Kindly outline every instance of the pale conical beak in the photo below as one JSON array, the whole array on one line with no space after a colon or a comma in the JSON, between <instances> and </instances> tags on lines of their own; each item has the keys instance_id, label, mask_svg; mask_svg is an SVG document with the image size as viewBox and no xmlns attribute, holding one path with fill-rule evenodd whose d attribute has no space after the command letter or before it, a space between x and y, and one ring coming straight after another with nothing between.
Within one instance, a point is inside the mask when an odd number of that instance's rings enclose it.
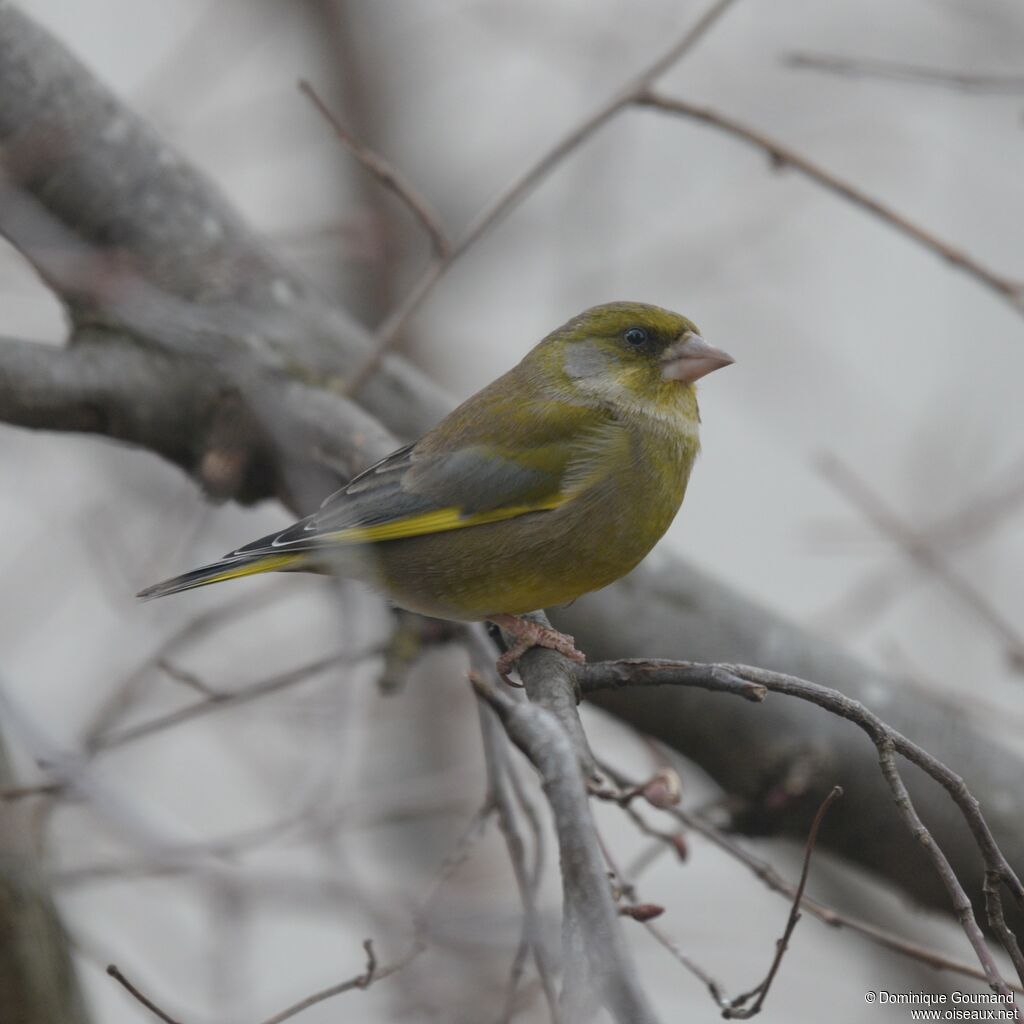
<instances>
[{"instance_id":1,"label":"pale conical beak","mask_svg":"<svg viewBox=\"0 0 1024 1024\"><path fill-rule=\"evenodd\" d=\"M725 352L712 346L696 333L687 332L666 350L661 361L663 378L691 383L719 368L732 364L735 360Z\"/></svg>"}]
</instances>

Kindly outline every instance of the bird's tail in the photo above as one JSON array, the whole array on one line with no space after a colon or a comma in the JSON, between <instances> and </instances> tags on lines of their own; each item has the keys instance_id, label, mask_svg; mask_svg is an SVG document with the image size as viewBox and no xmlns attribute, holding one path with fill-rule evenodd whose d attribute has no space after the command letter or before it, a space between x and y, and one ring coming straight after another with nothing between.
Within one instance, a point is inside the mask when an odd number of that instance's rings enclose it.
<instances>
[{"instance_id":1,"label":"bird's tail","mask_svg":"<svg viewBox=\"0 0 1024 1024\"><path fill-rule=\"evenodd\" d=\"M270 571L292 568L297 568L299 563L305 560L301 553L277 554L240 553L151 586L139 592L136 597L147 600L224 581Z\"/></svg>"}]
</instances>

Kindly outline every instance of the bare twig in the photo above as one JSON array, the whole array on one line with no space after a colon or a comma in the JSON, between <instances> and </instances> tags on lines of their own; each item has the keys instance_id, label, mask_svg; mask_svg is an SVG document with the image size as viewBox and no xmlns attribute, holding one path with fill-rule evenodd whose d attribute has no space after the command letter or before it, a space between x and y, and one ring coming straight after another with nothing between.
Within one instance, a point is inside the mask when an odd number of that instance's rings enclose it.
<instances>
[{"instance_id":1,"label":"bare twig","mask_svg":"<svg viewBox=\"0 0 1024 1024\"><path fill-rule=\"evenodd\" d=\"M580 938L593 990L620 1024L644 1024L656 1018L631 964L607 881L576 753L559 722L545 709L517 700L486 683L481 675L474 673L471 678L478 696L496 712L510 738L527 756L543 777L546 795L553 813L561 857L565 918L571 934Z\"/></svg>"},{"instance_id":2,"label":"bare twig","mask_svg":"<svg viewBox=\"0 0 1024 1024\"><path fill-rule=\"evenodd\" d=\"M990 535L992 531L1024 504L1024 460L1018 458L999 472L997 485L973 496L954 512L922 528L922 539L933 548L949 551L975 542ZM815 616L815 620L831 630L842 630L864 625L884 611L899 592L906 566L890 566L868 573L830 608L826 608Z\"/></svg>"},{"instance_id":3,"label":"bare twig","mask_svg":"<svg viewBox=\"0 0 1024 1024\"><path fill-rule=\"evenodd\" d=\"M363 167L406 206L420 223L431 242L435 257L442 260L449 254L451 246L440 223L438 216L426 200L397 169L382 157L358 141L341 124L308 80L299 80L298 88L311 102L331 127L337 137Z\"/></svg>"},{"instance_id":4,"label":"bare twig","mask_svg":"<svg viewBox=\"0 0 1024 1024\"><path fill-rule=\"evenodd\" d=\"M350 379L345 393L355 395L375 371L407 322L443 275L485 234L532 192L545 177L597 130L635 102L653 82L684 57L704 36L735 0L717 0L682 37L638 75L624 85L593 113L573 128L536 162L516 179L486 208L481 212L445 257L432 261L404 300L379 328L376 334L376 349Z\"/></svg>"},{"instance_id":5,"label":"bare twig","mask_svg":"<svg viewBox=\"0 0 1024 1024\"><path fill-rule=\"evenodd\" d=\"M723 1011L723 1016L728 1019L749 1019L759 1012L768 993L786 952L793 932L800 918L800 908L819 829L824 817L834 802L842 796L842 787L834 786L819 808L813 820L806 844L802 869L789 916L782 937L777 941L776 951L767 975L755 988L732 999ZM752 997L754 1001L749 1007L745 1005Z\"/></svg>"},{"instance_id":6,"label":"bare twig","mask_svg":"<svg viewBox=\"0 0 1024 1024\"><path fill-rule=\"evenodd\" d=\"M985 594L952 568L941 552L919 532L904 522L860 476L833 455L823 455L818 460L818 469L870 523L898 546L905 555L936 579L997 636L1006 647L1009 663L1024 672L1024 637L1017 629L992 603Z\"/></svg>"},{"instance_id":7,"label":"bare twig","mask_svg":"<svg viewBox=\"0 0 1024 1024\"><path fill-rule=\"evenodd\" d=\"M941 762L885 723L860 703L835 690L788 675L749 666L723 664L705 666L709 676L713 669L761 684L770 691L797 697L853 722L869 736L878 751L880 768L906 825L928 855L949 896L954 912L974 950L991 988L1010 999L1011 991L998 969L975 917L970 900L945 855L917 814L895 762L897 753L919 767L946 790L961 812L982 855L991 885L1000 884L1006 887L1019 907L1024 907L1024 886L998 847L976 800L962 779ZM687 685L693 685L692 679L680 679ZM649 684L649 673L640 676ZM684 663L693 671L693 663Z\"/></svg>"},{"instance_id":8,"label":"bare twig","mask_svg":"<svg viewBox=\"0 0 1024 1024\"><path fill-rule=\"evenodd\" d=\"M353 990L365 990L373 984L386 979L404 968L425 950L425 944L418 940L400 957L391 963L383 966L378 965L371 940L365 940L363 945L367 955L367 966L364 972L338 984L328 987L310 995L287 1008L263 1020L260 1024L280 1024L316 1004Z\"/></svg>"},{"instance_id":9,"label":"bare twig","mask_svg":"<svg viewBox=\"0 0 1024 1024\"><path fill-rule=\"evenodd\" d=\"M135 999L157 1017L168 1024L181 1024L177 1020L169 1015L144 994L132 983L128 979L116 965L110 963L105 972L113 978Z\"/></svg>"},{"instance_id":10,"label":"bare twig","mask_svg":"<svg viewBox=\"0 0 1024 1024\"><path fill-rule=\"evenodd\" d=\"M763 701L768 694L765 688L719 668L702 664L654 659L622 659L613 661L591 663L575 666L581 692L586 694L601 690L635 686L686 685L717 692L730 693L755 703Z\"/></svg>"},{"instance_id":11,"label":"bare twig","mask_svg":"<svg viewBox=\"0 0 1024 1024\"><path fill-rule=\"evenodd\" d=\"M550 962L542 937L536 902L537 882L536 875L527 869L526 850L515 812L514 803L515 796L510 784L510 776L514 770L508 758L508 750L504 735L491 711L481 702L479 712L490 798L493 802L504 838L523 907L523 937L514 959L510 982L510 1004L513 997L523 963L520 951L529 951L533 958L552 1020L558 1021L558 1000L554 985L555 965ZM479 676L473 673L474 685L479 683Z\"/></svg>"},{"instance_id":12,"label":"bare twig","mask_svg":"<svg viewBox=\"0 0 1024 1024\"><path fill-rule=\"evenodd\" d=\"M234 691L217 691L216 695L121 730L108 733L99 738L95 745L95 750L105 750L124 745L222 709L251 701L271 693L290 688L332 668L357 664L379 653L380 649L375 647L359 652L341 652L316 659L298 667L272 676Z\"/></svg>"},{"instance_id":13,"label":"bare twig","mask_svg":"<svg viewBox=\"0 0 1024 1024\"><path fill-rule=\"evenodd\" d=\"M986 974L977 966L953 958L944 953L898 937L890 931L844 913L804 895L801 901L801 908L829 927L846 929L862 936L880 947L907 957L937 970L943 970L986 982ZM785 880L769 862L756 856L734 837L701 816L675 806L663 810L686 828L699 834L728 856L744 866L771 891L791 900L796 896L796 885ZM662 849L669 849L679 856L679 833L662 831L653 827L637 811L628 794L636 790L636 783L617 769L603 761L599 763L602 773L615 782L618 790L593 791L595 796L618 804L644 834L651 836ZM1024 993L1024 986L1014 982L1011 986L1017 993Z\"/></svg>"},{"instance_id":14,"label":"bare twig","mask_svg":"<svg viewBox=\"0 0 1024 1024\"><path fill-rule=\"evenodd\" d=\"M731 117L710 108L648 89L635 101L640 105L700 122L757 147L767 154L776 166L792 168L829 191L873 215L940 257L1007 301L1018 314L1024 315L1024 283L999 274L878 200L772 137Z\"/></svg>"},{"instance_id":15,"label":"bare twig","mask_svg":"<svg viewBox=\"0 0 1024 1024\"><path fill-rule=\"evenodd\" d=\"M103 734L125 713L133 707L148 677L150 670L182 648L249 614L258 612L282 600L282 592L273 590L260 591L253 590L237 599L223 603L211 610L205 611L191 618L161 641L157 647L116 684L94 711L82 733L82 745L90 751Z\"/></svg>"},{"instance_id":16,"label":"bare twig","mask_svg":"<svg viewBox=\"0 0 1024 1024\"><path fill-rule=\"evenodd\" d=\"M724 1007L726 1002L721 984L681 949L678 944L657 925L649 921L644 923L644 927L651 936L686 970L697 978L705 986L712 998L720 1007Z\"/></svg>"},{"instance_id":17,"label":"bare twig","mask_svg":"<svg viewBox=\"0 0 1024 1024\"><path fill-rule=\"evenodd\" d=\"M960 72L942 68L928 67L881 59L848 57L804 52L792 52L783 57L784 64L795 69L820 71L855 77L874 77L925 85L934 85L974 94L1005 95L1024 95L1024 76L1007 74Z\"/></svg>"},{"instance_id":18,"label":"bare twig","mask_svg":"<svg viewBox=\"0 0 1024 1024\"><path fill-rule=\"evenodd\" d=\"M526 793L523 782L515 766L509 759L504 759L507 775L517 801L528 823L533 841L533 860L529 875L529 893L531 901L535 905L540 891L545 861L545 837L536 807ZM508 1024L514 1015L517 1007L516 993L527 956L531 951L531 933L525 913L522 932L509 974L506 1003L499 1024ZM552 1021L557 1022L560 1018L553 982L554 970L546 969L542 975L538 966L541 987L547 1001Z\"/></svg>"}]
</instances>

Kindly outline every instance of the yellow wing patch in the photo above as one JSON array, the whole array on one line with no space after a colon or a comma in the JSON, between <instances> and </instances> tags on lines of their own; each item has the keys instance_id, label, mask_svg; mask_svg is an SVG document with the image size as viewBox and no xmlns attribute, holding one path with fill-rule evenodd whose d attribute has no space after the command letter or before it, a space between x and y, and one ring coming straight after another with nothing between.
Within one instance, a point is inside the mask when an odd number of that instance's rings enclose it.
<instances>
[{"instance_id":1,"label":"yellow wing patch","mask_svg":"<svg viewBox=\"0 0 1024 1024\"><path fill-rule=\"evenodd\" d=\"M198 586L210 584L281 569L300 560L302 556L295 554L275 556L266 556L223 571L197 581L194 585Z\"/></svg>"},{"instance_id":2,"label":"yellow wing patch","mask_svg":"<svg viewBox=\"0 0 1024 1024\"><path fill-rule=\"evenodd\" d=\"M554 510L569 501L569 495L559 494L544 502L527 505L504 507L466 516L458 507L441 509L371 526L357 526L327 533L320 536L341 543L360 543L386 541L438 533L507 520L533 512Z\"/></svg>"}]
</instances>

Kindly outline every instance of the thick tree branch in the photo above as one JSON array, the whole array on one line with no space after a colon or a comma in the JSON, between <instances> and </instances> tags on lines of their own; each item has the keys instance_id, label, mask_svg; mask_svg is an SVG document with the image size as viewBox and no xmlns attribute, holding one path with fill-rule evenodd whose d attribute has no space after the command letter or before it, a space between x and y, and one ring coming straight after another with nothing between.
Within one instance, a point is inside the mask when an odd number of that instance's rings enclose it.
<instances>
[{"instance_id":1,"label":"thick tree branch","mask_svg":"<svg viewBox=\"0 0 1024 1024\"><path fill-rule=\"evenodd\" d=\"M566 926L572 930L578 929L589 970L589 984L600 992L601 1000L619 1024L645 1024L656 1019L631 963L609 887L588 802L587 792L574 748L559 721L544 708L516 700L485 682L483 676L474 672L472 679L477 693L497 713L510 738L523 751L541 775L554 820L560 851ZM578 1003L565 1007L567 1024L580 1020Z\"/></svg>"},{"instance_id":2,"label":"thick tree branch","mask_svg":"<svg viewBox=\"0 0 1024 1024\"><path fill-rule=\"evenodd\" d=\"M38 854L29 841L28 811L10 804L0 803L0 1006L5 1024L88 1024L89 1017L79 988L65 934L38 871ZM13 782L11 767L0 743L0 787Z\"/></svg>"},{"instance_id":3,"label":"thick tree branch","mask_svg":"<svg viewBox=\"0 0 1024 1024\"><path fill-rule=\"evenodd\" d=\"M668 558L656 568L642 567L624 580L565 609L551 610L554 625L575 635L591 660L659 657L715 663L730 662L741 651L743 660L804 679L813 679L881 713L890 727L913 739L937 759L956 768L985 809L987 821L1011 866L1024 865L1024 842L1019 825L1023 812L1019 779L1023 766L1018 754L938 701L905 686L744 598L692 566ZM926 905L949 908L947 893L930 868L921 846L909 836L880 776L874 748L839 719L798 703L727 701L689 687L668 686L593 693L587 698L695 760L728 792L745 800L734 825L747 834L806 835L812 815L834 781L845 790L844 812L832 821L820 843L883 876ZM914 804L980 909L981 892L978 850L953 805L924 778L913 772L906 782Z\"/></svg>"}]
</instances>

